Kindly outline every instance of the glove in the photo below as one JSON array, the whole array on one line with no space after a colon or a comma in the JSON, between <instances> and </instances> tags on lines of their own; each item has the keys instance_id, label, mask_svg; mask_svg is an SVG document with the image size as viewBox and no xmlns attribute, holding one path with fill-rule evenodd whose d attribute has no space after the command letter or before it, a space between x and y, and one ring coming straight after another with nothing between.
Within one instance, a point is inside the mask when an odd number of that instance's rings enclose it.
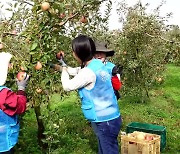
<instances>
[{"instance_id":1,"label":"glove","mask_svg":"<svg viewBox=\"0 0 180 154\"><path fill-rule=\"evenodd\" d=\"M64 61L64 53L65 52L61 51L56 54L56 58L57 58L62 67L66 67L67 66L65 62Z\"/></svg>"},{"instance_id":2,"label":"glove","mask_svg":"<svg viewBox=\"0 0 180 154\"><path fill-rule=\"evenodd\" d=\"M27 73L24 79L20 81L17 79L16 80L18 88L18 90L23 90L24 92L27 85L27 81L29 80L29 75Z\"/></svg>"},{"instance_id":3,"label":"glove","mask_svg":"<svg viewBox=\"0 0 180 154\"><path fill-rule=\"evenodd\" d=\"M58 60L62 67L67 67L67 65L64 61L62 57L61 59Z\"/></svg>"}]
</instances>

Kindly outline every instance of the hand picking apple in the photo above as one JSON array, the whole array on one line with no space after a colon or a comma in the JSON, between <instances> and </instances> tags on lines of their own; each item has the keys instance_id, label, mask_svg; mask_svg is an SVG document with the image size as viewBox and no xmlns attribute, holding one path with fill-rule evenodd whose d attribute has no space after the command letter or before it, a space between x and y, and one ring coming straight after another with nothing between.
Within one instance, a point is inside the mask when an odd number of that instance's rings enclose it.
<instances>
[{"instance_id":1,"label":"hand picking apple","mask_svg":"<svg viewBox=\"0 0 180 154\"><path fill-rule=\"evenodd\" d=\"M62 67L66 67L67 65L64 61L64 53L65 52L61 51L60 52L56 54L56 57L60 63Z\"/></svg>"},{"instance_id":2,"label":"hand picking apple","mask_svg":"<svg viewBox=\"0 0 180 154\"><path fill-rule=\"evenodd\" d=\"M64 52L63 51L59 51L56 55L57 60L58 59L60 59L64 58Z\"/></svg>"},{"instance_id":3,"label":"hand picking apple","mask_svg":"<svg viewBox=\"0 0 180 154\"><path fill-rule=\"evenodd\" d=\"M29 75L25 72L19 72L17 75L16 79L18 87L18 90L23 90L24 91L26 87L27 83L27 82L29 79Z\"/></svg>"},{"instance_id":4,"label":"hand picking apple","mask_svg":"<svg viewBox=\"0 0 180 154\"><path fill-rule=\"evenodd\" d=\"M26 72L18 72L17 76L16 77L19 81L24 80L26 78L27 74Z\"/></svg>"}]
</instances>

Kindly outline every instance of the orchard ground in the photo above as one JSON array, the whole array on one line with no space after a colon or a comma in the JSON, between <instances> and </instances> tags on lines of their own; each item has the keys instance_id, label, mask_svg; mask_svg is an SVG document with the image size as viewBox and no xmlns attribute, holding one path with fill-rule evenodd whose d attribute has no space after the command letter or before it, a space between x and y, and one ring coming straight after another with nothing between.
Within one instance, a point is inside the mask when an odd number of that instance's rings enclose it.
<instances>
[{"instance_id":1,"label":"orchard ground","mask_svg":"<svg viewBox=\"0 0 180 154\"><path fill-rule=\"evenodd\" d=\"M179 141L180 135L179 129L180 125L180 93L179 89L180 85L180 68L173 65L167 65L167 69L165 73L165 78L163 83L159 85L155 85L155 89L150 92L150 96L151 102L143 103L135 103L129 98L122 98L119 103L121 109L121 113L123 121L122 131L125 131L127 124L131 122L139 122L155 124L162 125L166 127L167 134L166 147L162 152L162 154L176 154L180 153ZM70 95L63 96L63 97L58 94L54 94L51 98L50 105L50 110L52 117L52 121L49 120L48 127L51 131L48 142L50 146L47 153L62 154L80 154L84 153L89 154L97 154L97 142L90 125L84 118L81 111L80 107L80 103L77 95L75 92L71 92ZM20 154L29 153L38 154L43 153L39 147L38 147L36 135L37 133L37 124L34 113L33 109L29 109L23 117L20 134L19 142L16 148L16 154ZM120 135L119 137L119 144L120 142ZM48 134L48 130L46 133Z\"/></svg>"}]
</instances>

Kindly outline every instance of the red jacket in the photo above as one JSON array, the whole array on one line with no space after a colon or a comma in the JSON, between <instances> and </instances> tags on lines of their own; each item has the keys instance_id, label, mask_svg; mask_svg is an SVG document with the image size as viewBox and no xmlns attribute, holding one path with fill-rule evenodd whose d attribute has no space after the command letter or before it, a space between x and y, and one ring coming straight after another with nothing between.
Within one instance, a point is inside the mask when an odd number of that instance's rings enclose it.
<instances>
[{"instance_id":1,"label":"red jacket","mask_svg":"<svg viewBox=\"0 0 180 154\"><path fill-rule=\"evenodd\" d=\"M11 116L18 114L21 114L25 112L26 108L27 99L26 95L24 91L20 90L16 93L6 88L5 88L0 91L0 109L7 114Z\"/></svg>"},{"instance_id":2,"label":"red jacket","mask_svg":"<svg viewBox=\"0 0 180 154\"><path fill-rule=\"evenodd\" d=\"M121 89L122 85L122 83L119 79L117 75L113 76L112 76L111 80L112 84L114 90L118 90L117 91Z\"/></svg>"}]
</instances>

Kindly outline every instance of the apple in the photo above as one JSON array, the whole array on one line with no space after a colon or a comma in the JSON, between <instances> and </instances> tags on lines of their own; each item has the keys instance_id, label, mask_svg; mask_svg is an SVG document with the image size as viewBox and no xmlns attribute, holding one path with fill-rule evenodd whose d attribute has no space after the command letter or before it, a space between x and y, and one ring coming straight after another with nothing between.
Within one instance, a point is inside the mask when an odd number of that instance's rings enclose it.
<instances>
[{"instance_id":1,"label":"apple","mask_svg":"<svg viewBox=\"0 0 180 154\"><path fill-rule=\"evenodd\" d=\"M43 2L41 5L41 9L44 11L46 11L50 8L50 4L47 2Z\"/></svg>"},{"instance_id":2,"label":"apple","mask_svg":"<svg viewBox=\"0 0 180 154\"><path fill-rule=\"evenodd\" d=\"M140 134L137 134L136 138L139 140L144 140L145 139L145 135L142 133L138 133Z\"/></svg>"},{"instance_id":3,"label":"apple","mask_svg":"<svg viewBox=\"0 0 180 154\"><path fill-rule=\"evenodd\" d=\"M37 88L36 91L37 93L41 93L42 91L42 89L41 88Z\"/></svg>"},{"instance_id":4,"label":"apple","mask_svg":"<svg viewBox=\"0 0 180 154\"><path fill-rule=\"evenodd\" d=\"M41 61L40 63L39 60L35 66L35 69L38 70L40 70L42 67Z\"/></svg>"},{"instance_id":5,"label":"apple","mask_svg":"<svg viewBox=\"0 0 180 154\"><path fill-rule=\"evenodd\" d=\"M0 49L4 49L2 48L4 47L2 43L0 43Z\"/></svg>"},{"instance_id":6,"label":"apple","mask_svg":"<svg viewBox=\"0 0 180 154\"><path fill-rule=\"evenodd\" d=\"M145 138L146 141L150 141L154 139L152 135L146 135Z\"/></svg>"},{"instance_id":7,"label":"apple","mask_svg":"<svg viewBox=\"0 0 180 154\"><path fill-rule=\"evenodd\" d=\"M59 51L56 55L57 60L58 59L62 59L60 58L64 57L64 52L63 51Z\"/></svg>"},{"instance_id":8,"label":"apple","mask_svg":"<svg viewBox=\"0 0 180 154\"><path fill-rule=\"evenodd\" d=\"M15 77L20 81L21 81L25 79L27 75L27 73L25 72L18 72L17 76Z\"/></svg>"},{"instance_id":9,"label":"apple","mask_svg":"<svg viewBox=\"0 0 180 154\"><path fill-rule=\"evenodd\" d=\"M81 23L87 23L88 21L86 17L84 16L82 16L80 20Z\"/></svg>"}]
</instances>

